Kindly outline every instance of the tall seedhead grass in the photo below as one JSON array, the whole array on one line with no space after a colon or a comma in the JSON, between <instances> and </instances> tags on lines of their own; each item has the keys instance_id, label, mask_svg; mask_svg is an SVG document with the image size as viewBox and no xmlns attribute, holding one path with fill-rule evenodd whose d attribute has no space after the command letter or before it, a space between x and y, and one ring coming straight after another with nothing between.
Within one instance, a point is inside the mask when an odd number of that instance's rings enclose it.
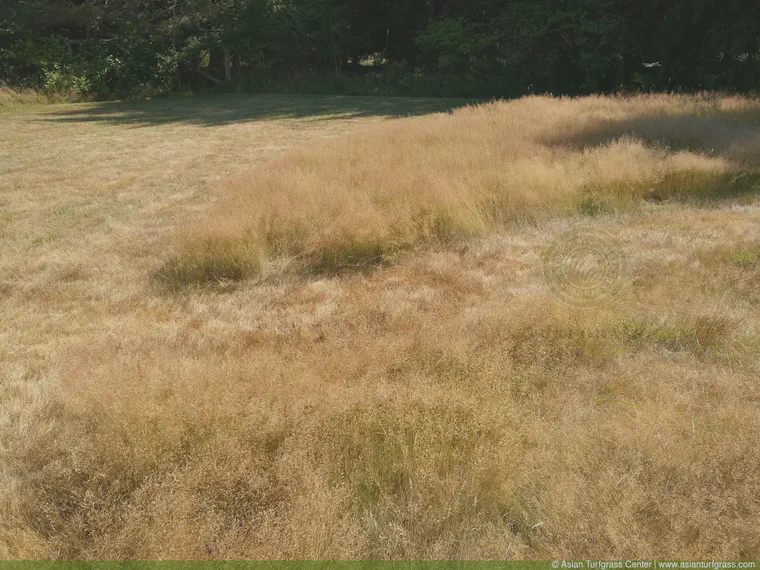
<instances>
[{"instance_id":1,"label":"tall seedhead grass","mask_svg":"<svg viewBox=\"0 0 760 570\"><path fill-rule=\"evenodd\" d=\"M537 96L461 108L451 113L391 122L367 128L332 144L299 147L275 161L229 180L222 199L207 217L181 230L179 253L168 267L169 278L181 284L248 277L272 271L283 260L295 261L300 270L320 272L377 265L401 252L422 246L484 235L502 228L567 212L595 213L624 209L643 200L700 200L740 196L760 190L760 129L754 122L737 118L754 117L760 107L758 100L727 97L653 95L633 97L590 97L574 99Z\"/></svg>"}]
</instances>

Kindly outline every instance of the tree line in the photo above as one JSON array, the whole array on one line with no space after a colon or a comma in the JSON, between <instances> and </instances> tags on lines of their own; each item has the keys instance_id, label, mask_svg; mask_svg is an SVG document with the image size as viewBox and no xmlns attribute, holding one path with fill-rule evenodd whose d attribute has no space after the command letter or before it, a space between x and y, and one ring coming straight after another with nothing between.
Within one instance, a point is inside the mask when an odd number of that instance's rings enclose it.
<instances>
[{"instance_id":1,"label":"tree line","mask_svg":"<svg viewBox=\"0 0 760 570\"><path fill-rule=\"evenodd\" d=\"M690 91L708 89L747 92L760 86L760 3L756 0L1 0L0 5L0 81L8 86L71 90L108 97L206 89L278 90L486 97L532 93L578 94L642 90Z\"/></svg>"}]
</instances>

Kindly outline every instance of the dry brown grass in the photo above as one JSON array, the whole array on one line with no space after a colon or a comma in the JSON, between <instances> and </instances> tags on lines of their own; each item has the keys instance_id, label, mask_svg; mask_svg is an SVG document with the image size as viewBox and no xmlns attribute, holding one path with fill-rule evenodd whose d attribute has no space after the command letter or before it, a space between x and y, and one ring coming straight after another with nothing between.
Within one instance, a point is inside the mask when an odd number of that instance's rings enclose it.
<instances>
[{"instance_id":1,"label":"dry brown grass","mask_svg":"<svg viewBox=\"0 0 760 570\"><path fill-rule=\"evenodd\" d=\"M60 121L61 115L0 116L2 164L2 402L0 441L0 557L111 558L759 558L760 414L760 203L749 179L755 168L757 102L743 99L650 97L641 99L523 100L368 127L365 132L293 151L247 175L234 172L291 144L346 131L360 119L259 119L209 127L177 121L135 127L111 122ZM589 309L566 307L546 288L541 254L570 227L603 230L617 237L627 256L627 277L618 297ZM199 287L172 292L156 286L151 277L173 257L174 228L185 219L205 219L186 244L185 256L220 231L235 249L244 234L271 275L223 289ZM380 271L321 275L281 270L346 243L402 243L411 251ZM298 222L300 239L286 249L261 249L260 230L275 227L279 236ZM450 235L436 230L433 214L447 207ZM499 207L481 205L501 195ZM277 186L277 171L291 184Z\"/></svg>"},{"instance_id":2,"label":"dry brown grass","mask_svg":"<svg viewBox=\"0 0 760 570\"><path fill-rule=\"evenodd\" d=\"M427 244L485 235L524 220L534 222L554 213L588 209L619 210L640 199L701 198L751 191L760 185L760 134L753 121L760 117L759 101L735 98L650 96L633 98L558 99L535 97L458 109L452 114L391 123L344 138L329 145L301 147L229 182L225 196L201 225L195 219L182 233L184 241L179 258L161 274L164 278L177 283L240 278L270 272L289 260L319 271L374 264L396 253Z\"/></svg>"}]
</instances>

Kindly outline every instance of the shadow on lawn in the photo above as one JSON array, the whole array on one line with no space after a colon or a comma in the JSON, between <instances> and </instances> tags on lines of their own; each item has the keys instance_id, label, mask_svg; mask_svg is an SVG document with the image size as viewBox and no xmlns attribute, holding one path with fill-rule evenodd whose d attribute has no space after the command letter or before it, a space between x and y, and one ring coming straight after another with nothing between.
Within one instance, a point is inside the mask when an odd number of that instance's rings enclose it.
<instances>
[{"instance_id":1,"label":"shadow on lawn","mask_svg":"<svg viewBox=\"0 0 760 570\"><path fill-rule=\"evenodd\" d=\"M464 99L400 98L359 96L315 95L261 95L223 94L225 95L178 97L138 101L108 102L83 106L75 109L56 113L45 118L46 121L74 123L91 122L104 122L119 125L148 126L176 123L204 126L215 126L252 121L290 119L340 120L378 116L388 117L421 115L438 112L445 112L472 102Z\"/></svg>"}]
</instances>

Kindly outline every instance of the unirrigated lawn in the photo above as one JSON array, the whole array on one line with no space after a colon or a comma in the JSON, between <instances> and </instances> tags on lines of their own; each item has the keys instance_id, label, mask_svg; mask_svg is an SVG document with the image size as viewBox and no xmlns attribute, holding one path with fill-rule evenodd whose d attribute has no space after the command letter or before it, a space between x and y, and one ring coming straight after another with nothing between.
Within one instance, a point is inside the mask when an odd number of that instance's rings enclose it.
<instances>
[{"instance_id":1,"label":"unirrigated lawn","mask_svg":"<svg viewBox=\"0 0 760 570\"><path fill-rule=\"evenodd\" d=\"M392 117L447 111L463 101L364 98L231 95L125 103L6 106L0 114L0 558L330 558L698 558L760 558L760 196L758 164L760 103L738 98L529 99L374 125ZM585 262L601 253L614 256L613 292L580 307L572 282L596 271ZM602 236L557 283L546 279L572 236Z\"/></svg>"}]
</instances>

